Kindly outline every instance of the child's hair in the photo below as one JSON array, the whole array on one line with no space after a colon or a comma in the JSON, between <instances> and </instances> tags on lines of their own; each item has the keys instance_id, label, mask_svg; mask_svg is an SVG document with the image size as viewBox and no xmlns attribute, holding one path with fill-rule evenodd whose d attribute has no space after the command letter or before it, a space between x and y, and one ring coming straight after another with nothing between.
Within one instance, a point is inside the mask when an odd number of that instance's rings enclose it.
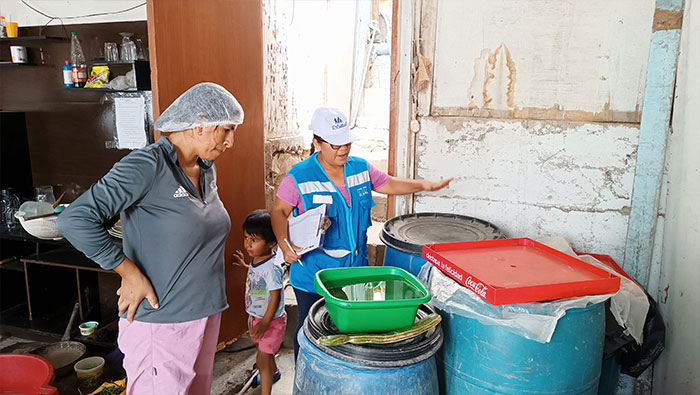
<instances>
[{"instance_id":1,"label":"child's hair","mask_svg":"<svg viewBox=\"0 0 700 395\"><path fill-rule=\"evenodd\" d=\"M267 242L276 242L276 238L273 231L272 227L270 214L264 210L255 210L247 216L243 223L242 228L244 231L251 235L256 235L262 237Z\"/></svg>"}]
</instances>

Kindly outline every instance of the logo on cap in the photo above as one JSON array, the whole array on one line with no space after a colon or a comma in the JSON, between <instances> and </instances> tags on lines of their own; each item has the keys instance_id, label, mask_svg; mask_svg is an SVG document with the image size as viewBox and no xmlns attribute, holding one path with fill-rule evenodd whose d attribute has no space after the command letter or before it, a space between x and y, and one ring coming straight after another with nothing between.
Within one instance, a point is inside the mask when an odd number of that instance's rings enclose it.
<instances>
[{"instance_id":1,"label":"logo on cap","mask_svg":"<svg viewBox=\"0 0 700 395\"><path fill-rule=\"evenodd\" d=\"M332 130L336 130L347 126L347 123L340 117L335 117L334 119L335 125L332 125Z\"/></svg>"}]
</instances>

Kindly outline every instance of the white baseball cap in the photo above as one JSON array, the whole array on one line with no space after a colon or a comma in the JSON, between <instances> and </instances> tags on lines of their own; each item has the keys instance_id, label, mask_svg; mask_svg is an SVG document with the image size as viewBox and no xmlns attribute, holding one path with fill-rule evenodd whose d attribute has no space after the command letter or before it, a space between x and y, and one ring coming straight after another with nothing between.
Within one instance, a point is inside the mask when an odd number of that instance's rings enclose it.
<instances>
[{"instance_id":1,"label":"white baseball cap","mask_svg":"<svg viewBox=\"0 0 700 395\"><path fill-rule=\"evenodd\" d=\"M344 145L352 142L358 139L358 135L349 128L347 119L343 113L337 108L325 107L320 107L313 113L309 129L313 131L313 134L333 145Z\"/></svg>"}]
</instances>

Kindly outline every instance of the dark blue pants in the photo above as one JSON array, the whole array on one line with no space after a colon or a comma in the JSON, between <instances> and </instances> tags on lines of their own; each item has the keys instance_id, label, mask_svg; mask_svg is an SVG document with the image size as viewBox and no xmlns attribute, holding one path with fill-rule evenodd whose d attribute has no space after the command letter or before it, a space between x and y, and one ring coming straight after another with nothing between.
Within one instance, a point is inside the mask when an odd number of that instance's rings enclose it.
<instances>
[{"instance_id":1,"label":"dark blue pants","mask_svg":"<svg viewBox=\"0 0 700 395\"><path fill-rule=\"evenodd\" d=\"M317 301L323 297L316 293L311 293L303 291L293 287L294 292L297 300L298 308L298 324L295 332L294 341L294 359L296 364L299 347L297 336L302 327L312 305Z\"/></svg>"}]
</instances>

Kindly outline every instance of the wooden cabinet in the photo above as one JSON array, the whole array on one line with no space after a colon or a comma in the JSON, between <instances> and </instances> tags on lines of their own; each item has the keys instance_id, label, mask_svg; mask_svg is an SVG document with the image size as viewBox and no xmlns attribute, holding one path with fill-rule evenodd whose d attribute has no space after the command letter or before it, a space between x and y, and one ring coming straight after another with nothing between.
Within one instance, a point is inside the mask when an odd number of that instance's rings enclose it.
<instances>
[{"instance_id":1,"label":"wooden cabinet","mask_svg":"<svg viewBox=\"0 0 700 395\"><path fill-rule=\"evenodd\" d=\"M231 233L226 245L226 280L229 309L223 314L219 341L224 342L234 340L247 330L244 296L245 270L231 266L231 255L237 249L242 249L241 223L252 210L265 207L264 179L264 166L262 37L262 5L260 1L200 0L195 2L164 0L148 0L148 23L154 120L176 97L198 82L216 82L231 91L244 108L245 122L235 132L234 147L222 155L216 162L218 173L218 192L231 217Z\"/></svg>"}]
</instances>

